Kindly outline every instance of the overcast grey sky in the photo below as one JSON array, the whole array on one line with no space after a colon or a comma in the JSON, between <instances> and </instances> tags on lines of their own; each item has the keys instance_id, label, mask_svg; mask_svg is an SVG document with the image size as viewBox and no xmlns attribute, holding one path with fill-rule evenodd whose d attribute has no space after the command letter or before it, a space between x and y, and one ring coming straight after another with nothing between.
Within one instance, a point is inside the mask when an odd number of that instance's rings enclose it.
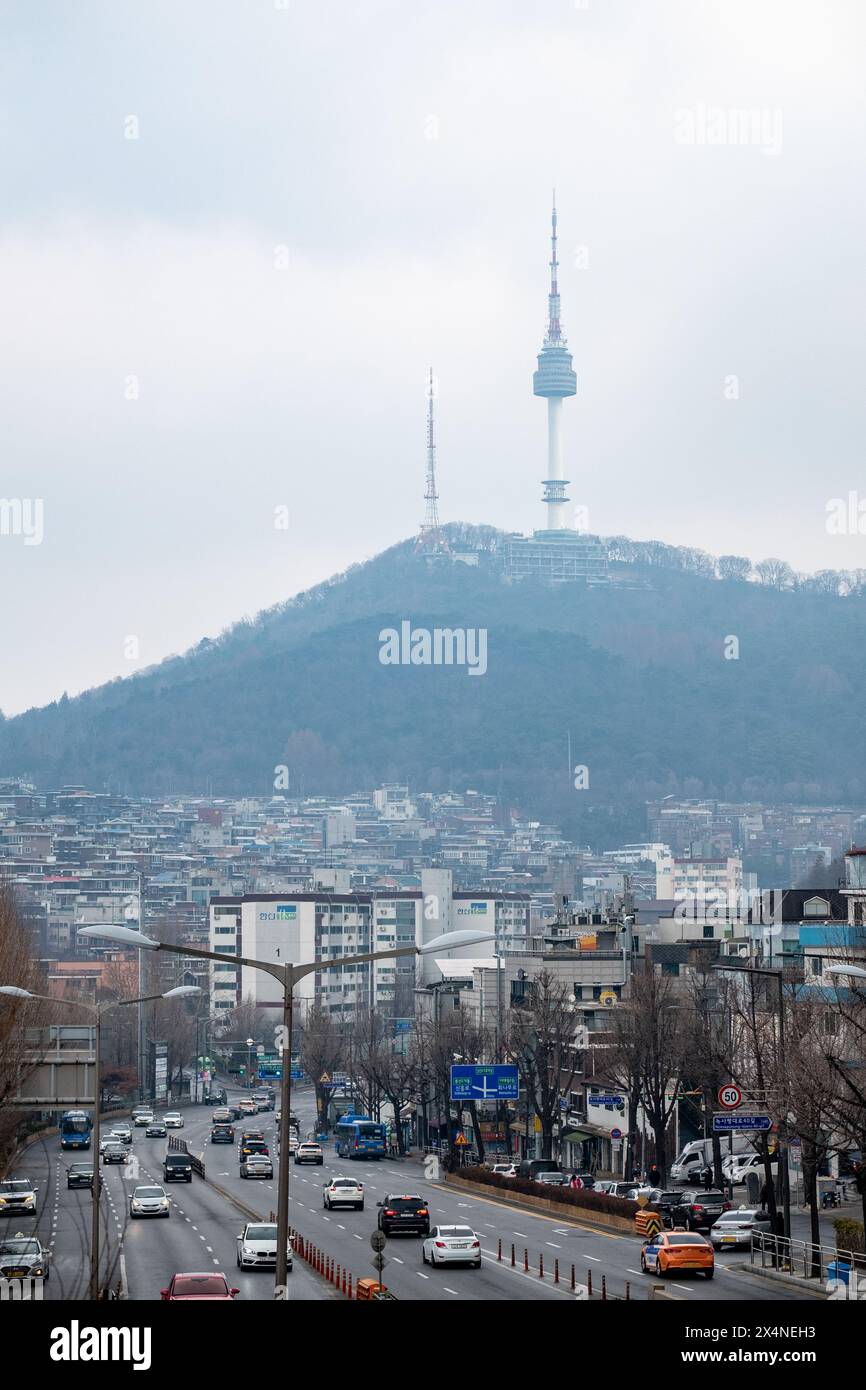
<instances>
[{"instance_id":1,"label":"overcast grey sky","mask_svg":"<svg viewBox=\"0 0 866 1390\"><path fill-rule=\"evenodd\" d=\"M400 0L114 0L5 2L0 70L0 247L2 443L0 498L44 500L43 543L0 534L0 707L8 714L147 665L414 532L423 518L425 371L438 375L440 516L527 531L544 524L540 482L546 471L545 405L530 387L545 324L550 188L558 188L563 320L578 377L578 396L564 405L565 472L595 531L789 560L798 569L866 566L864 537L827 534L827 500L866 487L863 465L864 3L854 0L546 0ZM728 113L761 112L755 128ZM274 528L278 506L288 508L288 529Z\"/></svg>"}]
</instances>

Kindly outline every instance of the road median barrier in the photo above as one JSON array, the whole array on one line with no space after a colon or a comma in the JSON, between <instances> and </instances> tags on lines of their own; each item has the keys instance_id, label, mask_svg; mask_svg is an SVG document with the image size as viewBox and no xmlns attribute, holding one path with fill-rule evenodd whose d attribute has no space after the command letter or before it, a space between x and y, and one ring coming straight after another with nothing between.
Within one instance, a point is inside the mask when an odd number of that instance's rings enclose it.
<instances>
[{"instance_id":1,"label":"road median barrier","mask_svg":"<svg viewBox=\"0 0 866 1390\"><path fill-rule=\"evenodd\" d=\"M575 1200L556 1199L544 1194L544 1184L521 1182L521 1188L536 1188L537 1192L512 1189L507 1181L495 1182L479 1179L474 1169L471 1177L464 1177L460 1172L443 1174L444 1184L452 1188L458 1188L489 1199L552 1215L561 1220L571 1220L631 1235L635 1235L634 1216L637 1204L623 1201L624 1213L620 1215L579 1200L582 1193L569 1193Z\"/></svg>"}]
</instances>

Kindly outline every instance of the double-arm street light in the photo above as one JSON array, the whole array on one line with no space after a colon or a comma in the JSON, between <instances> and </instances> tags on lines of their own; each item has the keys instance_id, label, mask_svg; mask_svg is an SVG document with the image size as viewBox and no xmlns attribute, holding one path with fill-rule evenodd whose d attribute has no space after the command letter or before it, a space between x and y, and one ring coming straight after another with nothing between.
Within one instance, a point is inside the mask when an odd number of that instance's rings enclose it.
<instances>
[{"instance_id":1,"label":"double-arm street light","mask_svg":"<svg viewBox=\"0 0 866 1390\"><path fill-rule=\"evenodd\" d=\"M778 1052L780 1058L784 1055L785 1043L785 1014L783 969L771 968L728 963L712 966L715 971L766 977L775 979L778 987L779 1011L779 1041ZM784 1227L784 1237L791 1238L790 1190L787 1143L782 1141L780 1135L778 1148L783 1201Z\"/></svg>"},{"instance_id":2,"label":"double-arm street light","mask_svg":"<svg viewBox=\"0 0 866 1390\"><path fill-rule=\"evenodd\" d=\"M289 1146L288 1131L291 1101L291 1052L293 1021L293 992L299 981L311 973L398 957L425 955L494 940L494 932L466 929L443 934L423 944L336 958L327 958L297 965L281 964L238 956L233 957L233 963L264 971L281 983L283 997L283 1044L279 1141L280 1151L279 1170L275 1299L284 1298L287 1276L287 1258L289 1215ZM163 943L122 925L98 925L79 929L77 938L98 938L139 949L167 951L174 954L212 960L225 964L227 955L188 946Z\"/></svg>"},{"instance_id":3,"label":"double-arm street light","mask_svg":"<svg viewBox=\"0 0 866 1390\"><path fill-rule=\"evenodd\" d=\"M53 996L37 994L15 986L0 986L0 995L24 1001L43 1001L84 1010L95 1019L93 1124L91 1139L94 1171L93 1175L91 1221L90 1277L89 1298L97 1301L99 1294L99 1275L100 1121L101 1024L104 1014L116 1008L163 999L187 998L200 993L199 986L180 986L163 993L97 1004L74 1000L59 999Z\"/></svg>"}]
</instances>

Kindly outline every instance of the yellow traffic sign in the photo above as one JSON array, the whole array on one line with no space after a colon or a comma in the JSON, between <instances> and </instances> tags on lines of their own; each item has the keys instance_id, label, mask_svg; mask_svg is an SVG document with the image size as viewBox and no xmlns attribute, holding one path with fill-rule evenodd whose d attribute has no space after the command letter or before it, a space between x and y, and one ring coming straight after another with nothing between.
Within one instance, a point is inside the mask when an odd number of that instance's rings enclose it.
<instances>
[{"instance_id":1,"label":"yellow traffic sign","mask_svg":"<svg viewBox=\"0 0 866 1390\"><path fill-rule=\"evenodd\" d=\"M463 1133L461 1131L455 1138L454 1142L456 1146L468 1146L468 1141Z\"/></svg>"}]
</instances>

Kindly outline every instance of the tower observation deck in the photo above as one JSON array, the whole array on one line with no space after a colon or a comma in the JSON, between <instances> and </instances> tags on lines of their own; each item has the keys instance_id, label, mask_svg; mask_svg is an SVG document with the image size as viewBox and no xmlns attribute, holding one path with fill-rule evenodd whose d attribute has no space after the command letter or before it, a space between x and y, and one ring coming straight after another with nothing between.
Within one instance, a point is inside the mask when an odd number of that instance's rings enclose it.
<instances>
[{"instance_id":1,"label":"tower observation deck","mask_svg":"<svg viewBox=\"0 0 866 1390\"><path fill-rule=\"evenodd\" d=\"M557 234L557 216L554 193L551 228L550 284L547 333L537 358L538 366L533 376L533 393L548 399L548 468L543 497L548 509L547 531L566 530L565 509L568 498L565 491L568 481L563 476L561 431L562 399L576 394L577 380L572 365L572 357L561 329L558 283Z\"/></svg>"}]
</instances>

